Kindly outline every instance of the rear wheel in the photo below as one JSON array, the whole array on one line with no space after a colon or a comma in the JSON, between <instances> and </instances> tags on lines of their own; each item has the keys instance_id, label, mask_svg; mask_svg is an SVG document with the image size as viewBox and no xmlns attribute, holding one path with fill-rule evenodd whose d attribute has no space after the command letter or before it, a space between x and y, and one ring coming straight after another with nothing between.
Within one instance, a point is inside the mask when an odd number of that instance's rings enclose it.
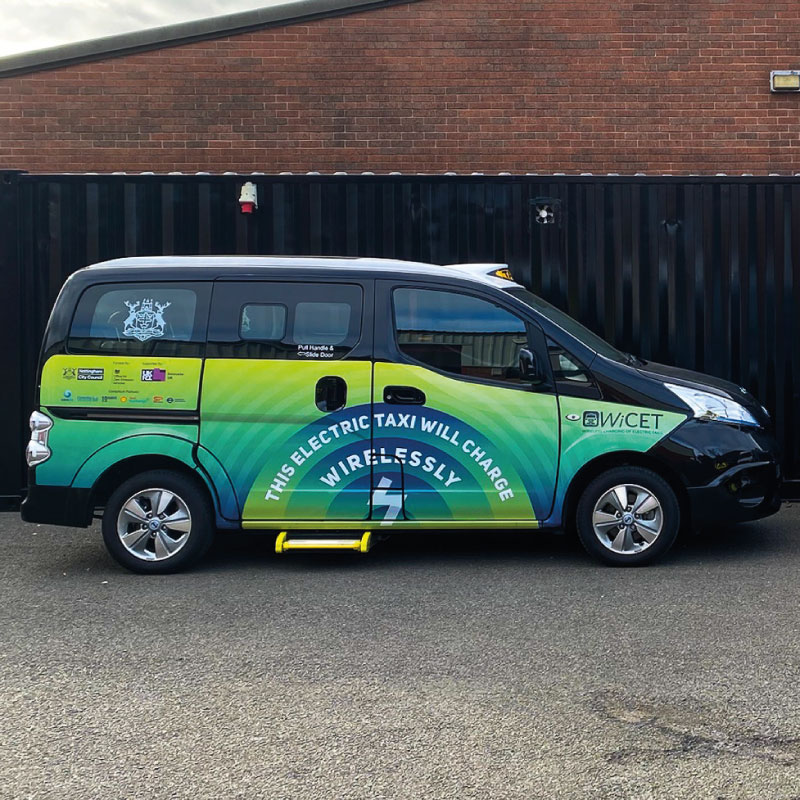
<instances>
[{"instance_id":1,"label":"rear wheel","mask_svg":"<svg viewBox=\"0 0 800 800\"><path fill-rule=\"evenodd\" d=\"M680 507L674 491L664 479L651 470L632 466L611 469L594 479L585 489L579 501L576 516L577 531L584 548L591 554L609 564L623 566L636 566L651 562L667 552L676 539L680 524Z\"/></svg>"},{"instance_id":2,"label":"rear wheel","mask_svg":"<svg viewBox=\"0 0 800 800\"><path fill-rule=\"evenodd\" d=\"M213 511L206 492L198 482L180 473L164 470L154 470L133 477L121 484L111 496L105 508L102 521L103 537L108 550L114 559L129 570L142 573L164 573L178 571L185 568L205 554L213 538Z\"/></svg>"}]
</instances>

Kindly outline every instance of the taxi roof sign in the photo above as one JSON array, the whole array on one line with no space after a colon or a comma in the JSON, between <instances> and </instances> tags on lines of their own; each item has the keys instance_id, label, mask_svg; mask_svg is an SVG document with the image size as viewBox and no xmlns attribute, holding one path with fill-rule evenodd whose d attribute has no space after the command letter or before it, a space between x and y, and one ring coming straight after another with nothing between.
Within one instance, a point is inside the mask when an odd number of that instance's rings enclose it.
<instances>
[{"instance_id":1,"label":"taxi roof sign","mask_svg":"<svg viewBox=\"0 0 800 800\"><path fill-rule=\"evenodd\" d=\"M467 263L465 264L451 264L446 266L452 267L467 272L471 274L497 278L513 282L515 282L508 264L500 263Z\"/></svg>"}]
</instances>

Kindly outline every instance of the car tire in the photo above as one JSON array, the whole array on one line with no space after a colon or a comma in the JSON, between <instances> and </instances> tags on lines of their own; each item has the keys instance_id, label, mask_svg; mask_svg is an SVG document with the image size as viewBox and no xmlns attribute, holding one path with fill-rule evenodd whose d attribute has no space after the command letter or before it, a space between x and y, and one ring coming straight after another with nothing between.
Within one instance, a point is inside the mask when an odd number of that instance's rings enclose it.
<instances>
[{"instance_id":1,"label":"car tire","mask_svg":"<svg viewBox=\"0 0 800 800\"><path fill-rule=\"evenodd\" d=\"M102 534L109 553L122 566L134 572L148 574L160 574L180 571L197 561L205 554L212 542L214 534L214 512L205 488L198 479L168 470L154 470L139 474L123 482L111 495L104 510L102 521Z\"/></svg>"},{"instance_id":2,"label":"car tire","mask_svg":"<svg viewBox=\"0 0 800 800\"><path fill-rule=\"evenodd\" d=\"M680 526L680 506L674 490L660 475L646 468L631 466L613 468L593 479L583 491L576 510L576 527L580 541L587 552L609 565L620 566L641 566L662 557L675 542Z\"/></svg>"}]
</instances>

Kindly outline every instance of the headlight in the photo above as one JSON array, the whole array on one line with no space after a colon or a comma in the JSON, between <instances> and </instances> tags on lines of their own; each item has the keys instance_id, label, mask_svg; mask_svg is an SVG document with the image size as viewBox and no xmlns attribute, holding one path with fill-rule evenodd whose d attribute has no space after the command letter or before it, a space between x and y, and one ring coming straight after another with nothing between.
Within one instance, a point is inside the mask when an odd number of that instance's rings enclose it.
<instances>
[{"instance_id":1,"label":"headlight","mask_svg":"<svg viewBox=\"0 0 800 800\"><path fill-rule=\"evenodd\" d=\"M733 400L713 393L674 384L665 383L664 386L686 403L693 410L695 418L759 427L759 424L750 412L741 405Z\"/></svg>"}]
</instances>

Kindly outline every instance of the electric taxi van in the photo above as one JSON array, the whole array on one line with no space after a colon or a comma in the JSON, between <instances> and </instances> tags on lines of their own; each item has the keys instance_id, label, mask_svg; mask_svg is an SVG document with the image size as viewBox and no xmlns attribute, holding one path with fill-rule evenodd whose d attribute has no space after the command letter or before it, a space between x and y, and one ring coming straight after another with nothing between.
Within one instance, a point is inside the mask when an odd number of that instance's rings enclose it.
<instances>
[{"instance_id":1,"label":"electric taxi van","mask_svg":"<svg viewBox=\"0 0 800 800\"><path fill-rule=\"evenodd\" d=\"M276 532L276 550L345 548L366 552L373 536L419 529L500 529L575 528L587 552L612 565L640 565L666 553L683 527L757 519L778 510L780 471L769 415L747 390L716 378L648 362L621 352L562 312L514 282L506 265L438 266L376 259L260 257L157 257L120 259L84 268L68 278L55 304L44 337L27 459L30 483L21 514L26 521L85 527L101 515L103 538L113 558L133 571L154 573L181 570L205 553L216 530L250 529Z\"/></svg>"}]
</instances>

